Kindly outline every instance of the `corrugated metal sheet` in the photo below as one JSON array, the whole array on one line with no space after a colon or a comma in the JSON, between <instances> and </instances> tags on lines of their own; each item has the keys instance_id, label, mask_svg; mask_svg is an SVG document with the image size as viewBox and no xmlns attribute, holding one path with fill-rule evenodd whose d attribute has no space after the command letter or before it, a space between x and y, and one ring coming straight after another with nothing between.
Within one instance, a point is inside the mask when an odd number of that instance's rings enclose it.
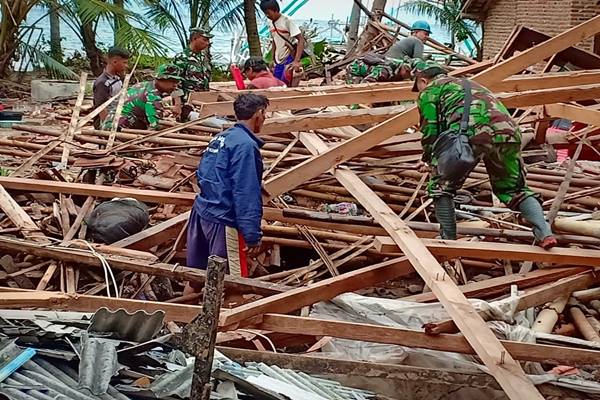
<instances>
[{"instance_id":1,"label":"corrugated metal sheet","mask_svg":"<svg viewBox=\"0 0 600 400\"><path fill-rule=\"evenodd\" d=\"M111 311L106 308L101 308L93 315L91 324L87 330L91 333L107 333L105 332L115 333L119 339L136 342L145 342L155 337L163 326L165 313L162 311L156 311L150 314L142 310L136 312L132 314L123 309L115 311Z\"/></svg>"},{"instance_id":2,"label":"corrugated metal sheet","mask_svg":"<svg viewBox=\"0 0 600 400\"><path fill-rule=\"evenodd\" d=\"M89 389L93 395L101 395L107 393L110 382L113 376L115 376L119 369L119 365L117 359L117 353L115 344L105 340L86 337L83 342L83 348L80 357L78 387Z\"/></svg>"}]
</instances>

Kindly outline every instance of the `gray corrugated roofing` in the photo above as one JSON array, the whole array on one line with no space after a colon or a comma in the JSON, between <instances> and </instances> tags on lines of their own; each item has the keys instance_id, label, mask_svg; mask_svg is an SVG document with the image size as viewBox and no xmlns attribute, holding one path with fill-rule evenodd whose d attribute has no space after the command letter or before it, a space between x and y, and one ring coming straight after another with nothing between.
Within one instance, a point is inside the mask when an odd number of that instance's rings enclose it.
<instances>
[{"instance_id":1,"label":"gray corrugated roofing","mask_svg":"<svg viewBox=\"0 0 600 400\"><path fill-rule=\"evenodd\" d=\"M104 340L86 337L83 341L83 347L80 355L79 374L79 388L87 388L95 395L101 395L107 393L110 382L113 376L115 376L119 369L115 344Z\"/></svg>"},{"instance_id":2,"label":"gray corrugated roofing","mask_svg":"<svg viewBox=\"0 0 600 400\"><path fill-rule=\"evenodd\" d=\"M160 330L163 326L165 313L162 311L156 311L150 314L142 310L136 312L132 314L123 309L115 311L110 311L105 308L100 308L94 315L87 332L94 332L103 333L107 332L116 333L118 338L125 340L136 342L144 342L153 338Z\"/></svg>"}]
</instances>

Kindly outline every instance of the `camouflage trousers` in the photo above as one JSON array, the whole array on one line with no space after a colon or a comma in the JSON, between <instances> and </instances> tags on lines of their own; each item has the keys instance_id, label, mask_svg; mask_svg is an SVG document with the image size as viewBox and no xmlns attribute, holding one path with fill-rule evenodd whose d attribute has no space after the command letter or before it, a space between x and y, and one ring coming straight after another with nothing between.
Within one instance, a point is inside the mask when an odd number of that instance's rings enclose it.
<instances>
[{"instance_id":1,"label":"camouflage trousers","mask_svg":"<svg viewBox=\"0 0 600 400\"><path fill-rule=\"evenodd\" d=\"M356 59L346 68L347 74L347 83L351 84L373 82L382 82L388 80L392 74L391 66L381 64L379 65L368 65L361 59Z\"/></svg>"},{"instance_id":2,"label":"camouflage trousers","mask_svg":"<svg viewBox=\"0 0 600 400\"><path fill-rule=\"evenodd\" d=\"M489 176L492 189L498 199L512 209L517 209L519 204L527 198L538 195L527 187L523 162L521 156L520 143L490 143L472 145L476 160L471 169L475 168L479 161L483 160L486 169ZM454 196L465 182L469 174L447 178L440 176L437 169L437 161L434 156L431 161L432 171L428 189L429 195L434 198L446 195Z\"/></svg>"}]
</instances>

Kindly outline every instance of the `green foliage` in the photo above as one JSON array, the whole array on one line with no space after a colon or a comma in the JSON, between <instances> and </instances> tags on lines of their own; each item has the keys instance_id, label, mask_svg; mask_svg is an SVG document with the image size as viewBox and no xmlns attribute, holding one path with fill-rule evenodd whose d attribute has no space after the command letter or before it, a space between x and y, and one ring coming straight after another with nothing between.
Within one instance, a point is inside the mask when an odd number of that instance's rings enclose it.
<instances>
[{"instance_id":1,"label":"green foliage","mask_svg":"<svg viewBox=\"0 0 600 400\"><path fill-rule=\"evenodd\" d=\"M216 30L225 32L230 31L243 24L243 0L142 0L146 6L145 17L160 29L164 30L170 28L174 30L182 50L188 45L189 28L193 27L203 27L211 31ZM183 18L184 15L190 15L190 23Z\"/></svg>"},{"instance_id":2,"label":"green foliage","mask_svg":"<svg viewBox=\"0 0 600 400\"><path fill-rule=\"evenodd\" d=\"M20 46L20 51L25 56L29 58L34 66L44 66L49 76L59 79L78 79L78 74L63 64L52 58L49 54L37 47L25 42L21 41Z\"/></svg>"}]
</instances>

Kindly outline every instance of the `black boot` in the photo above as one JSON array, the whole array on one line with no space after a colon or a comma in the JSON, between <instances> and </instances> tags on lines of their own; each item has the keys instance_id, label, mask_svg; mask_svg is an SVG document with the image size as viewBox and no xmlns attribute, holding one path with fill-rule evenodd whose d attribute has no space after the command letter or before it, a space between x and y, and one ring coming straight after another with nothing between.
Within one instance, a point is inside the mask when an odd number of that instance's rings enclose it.
<instances>
[{"instance_id":1,"label":"black boot","mask_svg":"<svg viewBox=\"0 0 600 400\"><path fill-rule=\"evenodd\" d=\"M437 220L440 225L440 235L442 239L449 240L456 240L457 236L455 206L453 198L447 195L444 195L439 197L435 198L434 203L435 209L435 213Z\"/></svg>"}]
</instances>

